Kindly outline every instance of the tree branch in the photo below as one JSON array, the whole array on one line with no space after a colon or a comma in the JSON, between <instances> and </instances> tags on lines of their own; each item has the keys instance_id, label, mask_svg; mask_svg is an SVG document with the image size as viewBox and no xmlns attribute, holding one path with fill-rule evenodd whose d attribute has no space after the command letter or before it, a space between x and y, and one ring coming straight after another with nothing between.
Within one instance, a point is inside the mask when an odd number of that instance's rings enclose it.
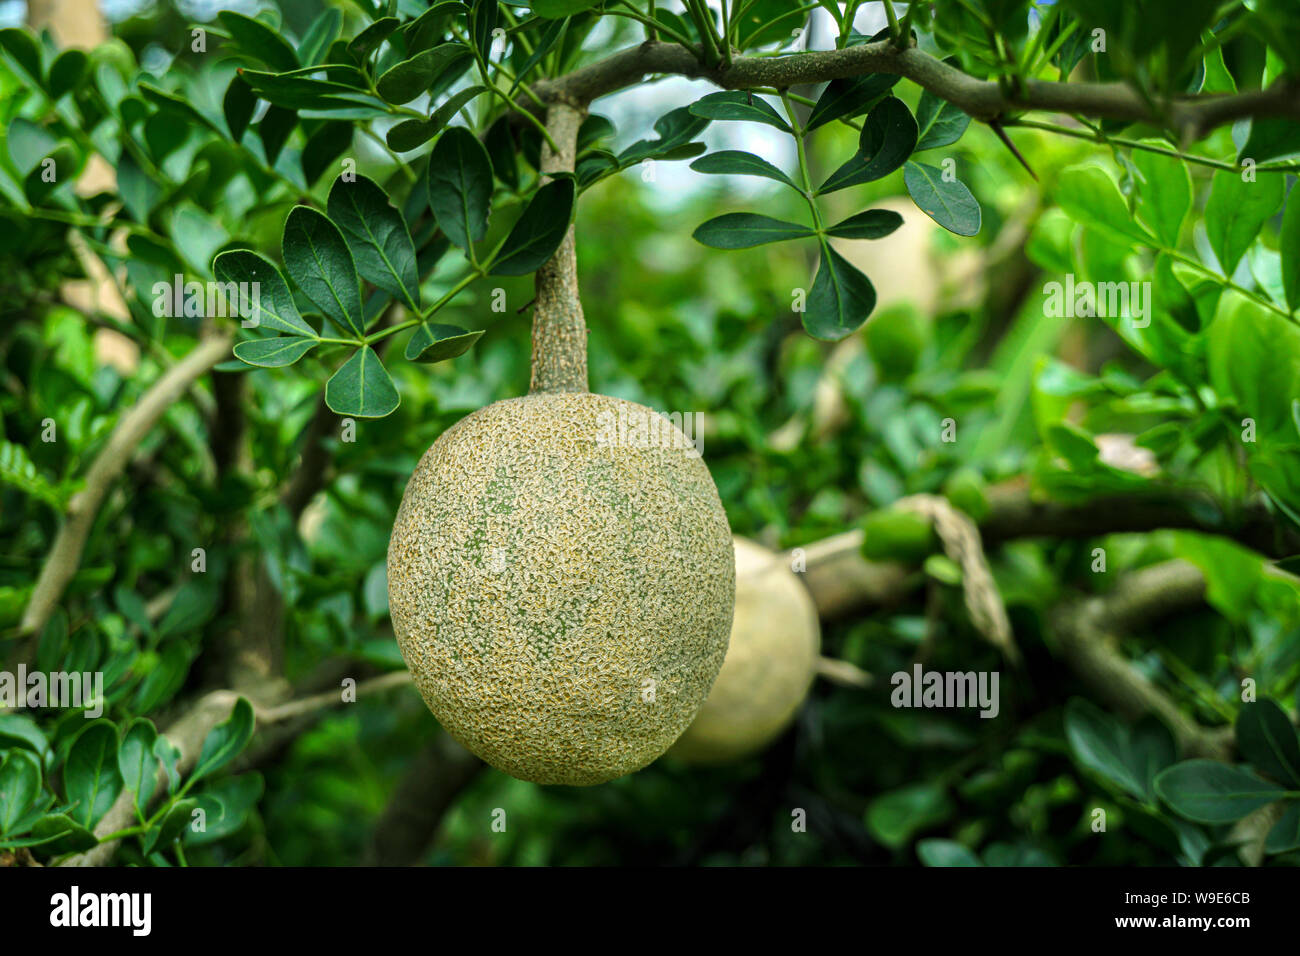
<instances>
[{"instance_id":1,"label":"tree branch","mask_svg":"<svg viewBox=\"0 0 1300 956\"><path fill-rule=\"evenodd\" d=\"M1018 111L1037 110L1155 123L1173 130L1185 141L1198 139L1218 127L1246 117L1273 116L1300 118L1300 88L1293 80L1280 80L1266 89L1241 93L1177 97L1153 102L1125 83L1064 83L1027 80L1018 90L1004 89L997 81L976 79L913 46L899 50L889 39L836 50L816 51L772 57L737 57L731 65L708 69L693 53L676 44L647 41L555 79L537 82L532 89L542 100L584 107L596 98L638 83L651 74L673 74L706 79L725 89L781 88L877 73L901 75L985 123Z\"/></svg>"},{"instance_id":2,"label":"tree branch","mask_svg":"<svg viewBox=\"0 0 1300 956\"><path fill-rule=\"evenodd\" d=\"M1232 752L1231 729L1206 729L1184 714L1169 696L1139 673L1113 644L1118 634L1136 629L1159 617L1202 604L1206 585L1201 571L1186 562L1174 560L1141 569L1126 576L1111 594L1065 604L1053 613L1054 630L1061 655L1073 671L1092 688L1094 693L1122 715L1131 719L1150 712L1161 718L1173 733L1182 751L1193 756L1227 759Z\"/></svg>"},{"instance_id":3,"label":"tree branch","mask_svg":"<svg viewBox=\"0 0 1300 956\"><path fill-rule=\"evenodd\" d=\"M372 866L406 866L419 863L435 835L441 819L458 796L484 768L484 764L444 731L428 746L417 754L376 823L366 853L365 864Z\"/></svg>"},{"instance_id":4,"label":"tree branch","mask_svg":"<svg viewBox=\"0 0 1300 956\"><path fill-rule=\"evenodd\" d=\"M193 350L164 373L119 420L107 442L94 461L86 475L84 488L69 503L67 517L57 535L36 583L21 622L20 632L35 636L41 632L77 570L94 521L105 498L138 446L164 413L194 381L229 355L230 337L226 334L215 334L201 340Z\"/></svg>"},{"instance_id":5,"label":"tree branch","mask_svg":"<svg viewBox=\"0 0 1300 956\"><path fill-rule=\"evenodd\" d=\"M1144 494L1099 496L1080 503L1063 503L1033 499L1020 482L992 486L987 493L990 512L979 524L981 535L990 546L1009 539L1038 536L1061 538L1088 538L1110 533L1144 532L1160 529L1185 529L1229 537L1268 556L1278 558L1300 551L1300 536L1282 526L1259 499L1226 510L1208 494L1171 488L1155 488Z\"/></svg>"}]
</instances>

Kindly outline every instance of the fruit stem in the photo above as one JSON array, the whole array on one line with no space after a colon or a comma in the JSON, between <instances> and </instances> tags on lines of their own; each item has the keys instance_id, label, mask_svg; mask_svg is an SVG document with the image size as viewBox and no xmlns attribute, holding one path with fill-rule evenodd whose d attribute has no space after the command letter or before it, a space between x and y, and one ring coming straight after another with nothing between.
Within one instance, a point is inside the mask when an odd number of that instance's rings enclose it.
<instances>
[{"instance_id":1,"label":"fruit stem","mask_svg":"<svg viewBox=\"0 0 1300 956\"><path fill-rule=\"evenodd\" d=\"M575 228L571 223L564 239L551 259L537 270L532 336L531 393L550 392L588 392L587 359L587 332L579 292L576 261ZM546 127L560 150L554 151L547 142L542 144L542 172L549 174L574 171L578 133L586 110L558 99L547 106Z\"/></svg>"}]
</instances>

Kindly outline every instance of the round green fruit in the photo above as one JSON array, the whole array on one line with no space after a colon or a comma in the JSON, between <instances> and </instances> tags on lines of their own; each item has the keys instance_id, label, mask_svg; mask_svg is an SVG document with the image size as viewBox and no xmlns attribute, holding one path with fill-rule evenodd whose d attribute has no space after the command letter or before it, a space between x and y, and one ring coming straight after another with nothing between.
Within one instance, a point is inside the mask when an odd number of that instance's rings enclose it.
<instances>
[{"instance_id":1,"label":"round green fruit","mask_svg":"<svg viewBox=\"0 0 1300 956\"><path fill-rule=\"evenodd\" d=\"M730 762L748 756L772 742L794 720L814 681L820 650L819 619L811 596L783 557L739 536L734 540L736 567L736 602L729 647L723 666L702 709L669 753L688 762L710 764Z\"/></svg>"},{"instance_id":2,"label":"round green fruit","mask_svg":"<svg viewBox=\"0 0 1300 956\"><path fill-rule=\"evenodd\" d=\"M446 432L426 452L407 485L389 542L388 581L391 620L404 658L430 710L451 735L486 762L518 778L545 784L594 785L637 770L660 756L690 723L708 693L725 655L736 588L729 525L707 468L683 434L652 410L630 402L586 392L554 392L501 401L473 413Z\"/></svg>"}]
</instances>

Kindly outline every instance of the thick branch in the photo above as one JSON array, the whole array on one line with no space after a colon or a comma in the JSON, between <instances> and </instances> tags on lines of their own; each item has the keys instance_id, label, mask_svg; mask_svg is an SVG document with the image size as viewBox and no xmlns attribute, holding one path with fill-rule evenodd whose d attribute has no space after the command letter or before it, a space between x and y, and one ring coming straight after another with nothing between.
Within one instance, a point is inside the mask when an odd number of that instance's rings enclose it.
<instances>
[{"instance_id":1,"label":"thick branch","mask_svg":"<svg viewBox=\"0 0 1300 956\"><path fill-rule=\"evenodd\" d=\"M1223 514L1213 500L1201 494L1167 490L1145 495L1107 496L1070 504L1034 500L1022 485L1010 483L988 489L989 512L978 524L982 541L990 548L1009 540L1033 537L1048 537L1056 539L1091 538L1113 533L1145 532L1163 529L1184 529L1229 537L1274 558L1300 551L1300 544L1292 533L1283 531L1263 504L1253 503L1236 508L1231 517ZM802 550L806 568L805 581L823 618L834 618L865 606L880 606L898 602L908 594L918 580L903 563L870 561L862 556L863 532L857 529L818 541L791 552L792 562Z\"/></svg>"},{"instance_id":2,"label":"thick branch","mask_svg":"<svg viewBox=\"0 0 1300 956\"><path fill-rule=\"evenodd\" d=\"M1196 140L1215 128L1245 117L1276 116L1300 118L1300 92L1293 81L1279 81L1266 89L1235 94L1179 97L1153 103L1125 83L1060 83L1028 80L1019 91L1004 90L997 81L978 80L914 47L899 50L888 40L838 50L816 51L773 57L737 57L729 67L708 70L694 54L677 44L649 42L622 51L559 78L538 83L533 89L542 99L584 107L594 99L638 83L651 74L673 74L706 79L727 89L781 88L877 73L900 74L980 120L991 121L1017 111L1038 110L1161 124L1177 132L1183 139Z\"/></svg>"},{"instance_id":3,"label":"thick branch","mask_svg":"<svg viewBox=\"0 0 1300 956\"><path fill-rule=\"evenodd\" d=\"M485 767L481 761L444 732L438 735L431 744L416 755L375 825L366 854L365 864L375 866L406 866L419 863L434 837L442 817L462 791Z\"/></svg>"},{"instance_id":4,"label":"thick branch","mask_svg":"<svg viewBox=\"0 0 1300 956\"><path fill-rule=\"evenodd\" d=\"M991 546L1006 540L1023 537L1088 538L1110 533L1144 532L1160 529L1185 529L1230 537L1270 557L1279 558L1300 551L1300 540L1271 514L1262 501L1251 501L1228 513L1209 495L1175 489L1155 489L1145 494L1099 496L1080 503L1062 503L1032 499L1021 483L992 486L987 493L991 512L979 523L982 538Z\"/></svg>"},{"instance_id":5,"label":"thick branch","mask_svg":"<svg viewBox=\"0 0 1300 956\"><path fill-rule=\"evenodd\" d=\"M226 335L214 335L200 341L192 351L163 374L119 420L107 442L87 472L84 488L69 503L68 514L47 557L22 619L21 631L36 635L41 632L76 572L97 514L108 492L141 442L164 413L194 381L228 356L231 339Z\"/></svg>"},{"instance_id":6,"label":"thick branch","mask_svg":"<svg viewBox=\"0 0 1300 956\"><path fill-rule=\"evenodd\" d=\"M903 563L869 561L862 556L863 532L849 531L815 542L800 549L805 563L804 582L812 595L820 618L833 619L863 605L884 606L897 602L908 593L911 570Z\"/></svg>"},{"instance_id":7,"label":"thick branch","mask_svg":"<svg viewBox=\"0 0 1300 956\"><path fill-rule=\"evenodd\" d=\"M1126 576L1112 593L1063 606L1054 613L1055 632L1062 657L1096 695L1129 719L1153 712L1167 724L1185 754L1226 760L1231 752L1231 741L1224 733L1202 727L1185 715L1168 695L1141 675L1113 644L1116 635L1139 628L1155 618L1199 605L1204 600L1205 580L1199 569L1185 562L1175 560L1141 569Z\"/></svg>"},{"instance_id":8,"label":"thick branch","mask_svg":"<svg viewBox=\"0 0 1300 956\"><path fill-rule=\"evenodd\" d=\"M530 392L584 392L588 389L587 366L587 332L579 294L574 225L570 226L563 241L551 259L537 270L532 337L532 368ZM577 136L586 110L557 100L547 108L546 128L559 149L558 154L543 142L542 169L545 173L573 172L575 163Z\"/></svg>"}]
</instances>

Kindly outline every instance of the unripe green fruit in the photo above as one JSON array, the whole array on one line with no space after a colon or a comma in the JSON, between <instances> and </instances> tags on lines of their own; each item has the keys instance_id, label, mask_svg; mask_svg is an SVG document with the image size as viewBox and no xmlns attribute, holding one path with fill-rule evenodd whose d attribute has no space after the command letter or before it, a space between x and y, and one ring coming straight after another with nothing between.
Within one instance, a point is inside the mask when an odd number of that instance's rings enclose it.
<instances>
[{"instance_id":1,"label":"unripe green fruit","mask_svg":"<svg viewBox=\"0 0 1300 956\"><path fill-rule=\"evenodd\" d=\"M399 646L427 705L449 733L486 762L521 779L550 784L597 784L634 771L658 758L690 723L723 663L734 602L734 568L730 530L709 471L681 432L644 406L601 395L559 392L501 401L473 413L442 435L425 454L407 485L387 552L390 611Z\"/></svg>"},{"instance_id":2,"label":"unripe green fruit","mask_svg":"<svg viewBox=\"0 0 1300 956\"><path fill-rule=\"evenodd\" d=\"M669 753L692 763L724 763L744 758L770 743L794 720L814 681L820 650L820 628L816 608L805 586L790 569L785 558L739 536L734 539L737 577L735 612L726 659L710 693L695 720Z\"/></svg>"}]
</instances>

